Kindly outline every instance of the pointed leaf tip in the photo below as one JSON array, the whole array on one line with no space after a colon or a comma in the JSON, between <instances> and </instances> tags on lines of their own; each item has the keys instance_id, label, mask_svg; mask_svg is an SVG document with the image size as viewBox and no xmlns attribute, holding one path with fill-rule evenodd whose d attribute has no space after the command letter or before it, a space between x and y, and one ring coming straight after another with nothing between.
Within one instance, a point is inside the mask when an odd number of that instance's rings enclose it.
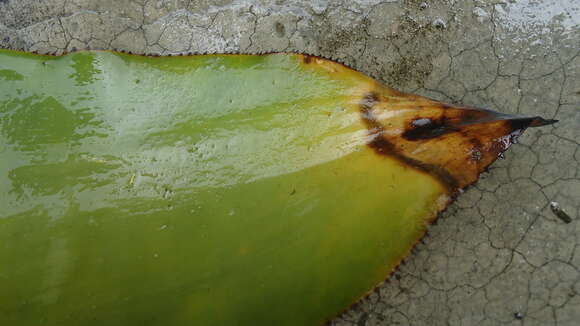
<instances>
[{"instance_id":1,"label":"pointed leaf tip","mask_svg":"<svg viewBox=\"0 0 580 326\"><path fill-rule=\"evenodd\" d=\"M529 126L530 127L537 127L549 125L559 122L559 120L553 119L545 119L541 117L537 116L538 117L531 118L533 119Z\"/></svg>"},{"instance_id":2,"label":"pointed leaf tip","mask_svg":"<svg viewBox=\"0 0 580 326\"><path fill-rule=\"evenodd\" d=\"M533 117L522 117L515 116L505 119L509 122L510 130L521 130L525 129L529 127L539 127L549 125L558 122L558 120L550 119L545 119L539 116Z\"/></svg>"},{"instance_id":3,"label":"pointed leaf tip","mask_svg":"<svg viewBox=\"0 0 580 326\"><path fill-rule=\"evenodd\" d=\"M551 124L558 121L539 117L525 117L503 113L487 109L451 105L415 95L399 93L385 88L382 94L378 91L364 96L359 105L362 118L369 129L369 133L374 136L369 144L378 154L391 156L405 164L436 178L452 193L476 181L480 173L493 162L529 127L537 127Z\"/></svg>"}]
</instances>

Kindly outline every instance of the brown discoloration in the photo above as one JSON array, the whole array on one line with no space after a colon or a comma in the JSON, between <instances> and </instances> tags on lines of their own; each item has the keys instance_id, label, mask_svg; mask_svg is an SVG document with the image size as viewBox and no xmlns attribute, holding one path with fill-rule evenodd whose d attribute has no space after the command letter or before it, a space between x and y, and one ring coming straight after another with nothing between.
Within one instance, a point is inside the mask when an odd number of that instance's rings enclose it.
<instances>
[{"instance_id":1,"label":"brown discoloration","mask_svg":"<svg viewBox=\"0 0 580 326\"><path fill-rule=\"evenodd\" d=\"M421 121L421 119L416 119L410 122L410 123L405 131L402 135L403 138L410 141L429 139L439 137L445 134L459 131L459 128L450 123L444 115L436 120L422 118L429 121L424 124L418 124L417 121Z\"/></svg>"},{"instance_id":2,"label":"brown discoloration","mask_svg":"<svg viewBox=\"0 0 580 326\"><path fill-rule=\"evenodd\" d=\"M554 120L545 120L539 117L527 118L506 115L494 111L448 105L419 96L398 93L386 88L378 88L363 96L359 104L362 120L368 129L370 138L368 146L374 149L376 153L391 157L408 166L437 178L450 194L455 194L458 190L475 182L480 174L504 152L526 128L554 123Z\"/></svg>"},{"instance_id":3,"label":"brown discoloration","mask_svg":"<svg viewBox=\"0 0 580 326\"><path fill-rule=\"evenodd\" d=\"M371 147L379 154L393 157L403 163L423 172L436 176L445 186L451 190L457 187L457 180L444 169L439 166L420 161L406 155L398 149L396 145L390 142L384 135L384 128L382 124L377 121L372 112L373 107L379 100L379 94L372 92L364 96L360 104L362 118L369 130L372 140L367 144Z\"/></svg>"},{"instance_id":4,"label":"brown discoloration","mask_svg":"<svg viewBox=\"0 0 580 326\"><path fill-rule=\"evenodd\" d=\"M302 58L303 63L305 64L309 64L313 62L313 57L309 55L303 55Z\"/></svg>"},{"instance_id":5,"label":"brown discoloration","mask_svg":"<svg viewBox=\"0 0 580 326\"><path fill-rule=\"evenodd\" d=\"M482 151L483 145L479 139L475 138L470 138L469 140L472 146L470 150L470 155L469 159L477 164L481 161L482 155Z\"/></svg>"}]
</instances>

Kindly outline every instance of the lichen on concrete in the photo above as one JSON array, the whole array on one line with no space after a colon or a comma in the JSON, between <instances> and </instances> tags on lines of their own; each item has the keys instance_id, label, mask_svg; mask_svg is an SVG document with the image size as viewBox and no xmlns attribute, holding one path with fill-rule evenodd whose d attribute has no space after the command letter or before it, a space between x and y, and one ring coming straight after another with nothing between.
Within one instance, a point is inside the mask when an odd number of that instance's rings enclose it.
<instances>
[{"instance_id":1,"label":"lichen on concrete","mask_svg":"<svg viewBox=\"0 0 580 326\"><path fill-rule=\"evenodd\" d=\"M306 52L340 60L392 87L450 102L526 115L537 115L560 120L556 125L528 131L506 156L506 160L497 161L475 186L466 191L430 230L430 234L390 279L371 295L331 322L335 326L417 325L577 325L580 318L580 5L576 0L468 1L438 0L277 1L243 0L198 1L184 0L0 0L0 47L59 54L76 49L116 49L147 54L164 54L195 52L232 52L293 51ZM566 224L551 211L549 202L557 202L573 220Z\"/></svg>"}]
</instances>

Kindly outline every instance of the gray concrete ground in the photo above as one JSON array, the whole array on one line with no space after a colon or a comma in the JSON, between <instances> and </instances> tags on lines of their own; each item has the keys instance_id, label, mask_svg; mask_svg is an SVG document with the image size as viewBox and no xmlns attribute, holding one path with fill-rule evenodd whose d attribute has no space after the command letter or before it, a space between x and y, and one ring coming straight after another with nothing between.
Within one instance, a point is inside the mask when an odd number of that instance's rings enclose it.
<instances>
[{"instance_id":1,"label":"gray concrete ground","mask_svg":"<svg viewBox=\"0 0 580 326\"><path fill-rule=\"evenodd\" d=\"M479 0L470 1L442 0L273 1L241 0L194 1L176 0L0 0L0 47L59 53L76 49L119 49L142 53L227 52L302 51L337 59L396 88L451 102L561 120L555 125L528 131L517 145L454 204L437 224L431 227L430 236L380 290L332 322L337 325L580 325L580 0L525 0L521 1ZM573 220L567 224L553 212L549 204L554 200Z\"/></svg>"}]
</instances>

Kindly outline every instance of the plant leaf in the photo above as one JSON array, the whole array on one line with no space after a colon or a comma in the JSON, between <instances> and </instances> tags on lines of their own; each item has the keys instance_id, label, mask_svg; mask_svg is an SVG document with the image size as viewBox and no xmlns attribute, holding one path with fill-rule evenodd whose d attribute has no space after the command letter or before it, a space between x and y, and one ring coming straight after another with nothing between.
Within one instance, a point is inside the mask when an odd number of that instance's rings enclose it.
<instances>
[{"instance_id":1,"label":"plant leaf","mask_svg":"<svg viewBox=\"0 0 580 326\"><path fill-rule=\"evenodd\" d=\"M397 92L343 65L317 57L298 54L240 55L201 55L181 57L148 57L106 52L81 52L55 57L0 50L0 152L0 263L0 318L8 325L317 325L337 314L385 279L423 235L427 226L462 188L476 181L479 174L501 154L526 127L552 123L539 117L521 118L484 110L446 105L423 97Z\"/></svg>"}]
</instances>

